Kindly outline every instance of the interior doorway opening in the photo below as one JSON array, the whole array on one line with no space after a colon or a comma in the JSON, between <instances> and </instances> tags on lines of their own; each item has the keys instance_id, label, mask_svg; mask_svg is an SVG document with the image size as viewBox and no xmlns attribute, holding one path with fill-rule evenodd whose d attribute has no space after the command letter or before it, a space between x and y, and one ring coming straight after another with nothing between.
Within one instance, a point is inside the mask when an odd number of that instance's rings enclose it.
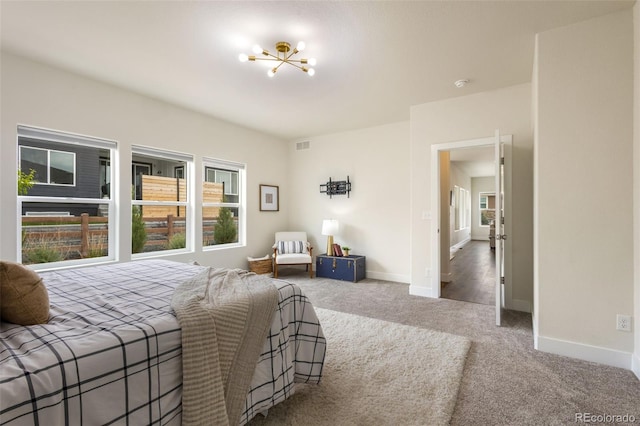
<instances>
[{"instance_id":1,"label":"interior doorway opening","mask_svg":"<svg viewBox=\"0 0 640 426\"><path fill-rule=\"evenodd\" d=\"M446 241L442 241L441 266L441 297L461 301L490 305L495 304L495 216L496 210L494 146L479 146L440 151L440 190L449 194L448 213L445 205L441 210L440 229L448 228L449 233L440 231L442 240L449 239L449 259L447 263L445 246Z\"/></svg>"},{"instance_id":2,"label":"interior doorway opening","mask_svg":"<svg viewBox=\"0 0 640 426\"><path fill-rule=\"evenodd\" d=\"M493 241L496 245L494 291L492 300L496 307L496 324L500 325L501 310L511 301L511 241L506 238L511 232L511 181L511 145L512 139L511 135L501 136L497 130L494 137L431 145L431 183L431 209L434 219L431 224L431 264L433 268L431 279L432 297L442 297L442 282L451 282L452 277L451 262L451 253L455 253L471 241L471 225L482 223L480 207L480 192L494 192L498 210L494 219L496 223ZM493 169L493 178L494 186L485 191L471 190L470 177L461 178L460 173L451 167L451 154L455 158L458 154L471 155L474 150L479 150L487 148L486 154L493 150L493 161L489 162ZM487 235L484 248L491 252L491 240ZM489 198L485 195L482 206L488 208ZM486 232L490 232L490 227L480 227ZM477 229L474 238L485 239L477 236ZM471 211L475 213L472 218Z\"/></svg>"}]
</instances>

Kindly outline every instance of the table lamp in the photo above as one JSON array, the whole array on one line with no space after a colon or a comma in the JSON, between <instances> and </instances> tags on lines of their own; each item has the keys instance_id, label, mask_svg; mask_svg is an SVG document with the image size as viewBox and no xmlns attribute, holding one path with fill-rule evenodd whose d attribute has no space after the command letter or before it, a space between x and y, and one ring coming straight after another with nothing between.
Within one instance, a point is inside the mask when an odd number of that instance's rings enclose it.
<instances>
[{"instance_id":1,"label":"table lamp","mask_svg":"<svg viewBox=\"0 0 640 426\"><path fill-rule=\"evenodd\" d=\"M334 256L333 247L333 235L337 233L339 228L339 224L337 220L333 219L324 219L322 226L322 235L327 236L327 249L326 254L330 256Z\"/></svg>"}]
</instances>

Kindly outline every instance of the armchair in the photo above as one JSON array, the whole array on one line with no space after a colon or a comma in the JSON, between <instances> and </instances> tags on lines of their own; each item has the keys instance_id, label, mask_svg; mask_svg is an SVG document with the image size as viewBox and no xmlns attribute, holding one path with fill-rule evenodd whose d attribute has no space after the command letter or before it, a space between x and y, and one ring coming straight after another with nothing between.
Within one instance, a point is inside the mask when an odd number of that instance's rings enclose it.
<instances>
[{"instance_id":1,"label":"armchair","mask_svg":"<svg viewBox=\"0 0 640 426\"><path fill-rule=\"evenodd\" d=\"M312 252L313 248L308 241L306 232L277 232L275 235L275 243L273 246L273 252L274 278L278 278L278 265L305 265L310 277L313 278L313 263Z\"/></svg>"}]
</instances>

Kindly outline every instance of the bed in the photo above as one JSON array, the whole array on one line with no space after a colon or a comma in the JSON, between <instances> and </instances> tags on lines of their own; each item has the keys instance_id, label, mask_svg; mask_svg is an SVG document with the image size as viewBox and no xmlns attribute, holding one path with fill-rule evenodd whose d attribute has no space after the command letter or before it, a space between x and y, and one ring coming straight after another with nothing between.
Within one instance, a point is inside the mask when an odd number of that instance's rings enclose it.
<instances>
[{"instance_id":1,"label":"bed","mask_svg":"<svg viewBox=\"0 0 640 426\"><path fill-rule=\"evenodd\" d=\"M50 316L47 324L24 327L5 322L0 325L0 423L10 425L58 424L145 424L180 425L182 421L182 360L181 329L169 302L177 285L202 272L204 267L162 260L139 261L39 273L49 290ZM318 383L322 375L326 342L313 307L299 287L285 281L273 280L278 292L277 306L251 381L240 423L244 423L294 394L294 383Z\"/></svg>"}]
</instances>

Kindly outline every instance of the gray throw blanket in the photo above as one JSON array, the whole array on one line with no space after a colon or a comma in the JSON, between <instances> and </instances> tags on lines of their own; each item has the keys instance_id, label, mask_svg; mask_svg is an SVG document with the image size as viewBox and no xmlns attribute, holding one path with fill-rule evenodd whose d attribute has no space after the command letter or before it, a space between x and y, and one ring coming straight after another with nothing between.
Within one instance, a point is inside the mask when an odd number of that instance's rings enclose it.
<instances>
[{"instance_id":1,"label":"gray throw blanket","mask_svg":"<svg viewBox=\"0 0 640 426\"><path fill-rule=\"evenodd\" d=\"M214 268L209 267L201 273L177 287L170 303L176 314L181 328L182 338L183 385L182 408L182 425L238 425L256 364L270 327L273 315L278 303L278 291L271 279L245 271Z\"/></svg>"}]
</instances>

